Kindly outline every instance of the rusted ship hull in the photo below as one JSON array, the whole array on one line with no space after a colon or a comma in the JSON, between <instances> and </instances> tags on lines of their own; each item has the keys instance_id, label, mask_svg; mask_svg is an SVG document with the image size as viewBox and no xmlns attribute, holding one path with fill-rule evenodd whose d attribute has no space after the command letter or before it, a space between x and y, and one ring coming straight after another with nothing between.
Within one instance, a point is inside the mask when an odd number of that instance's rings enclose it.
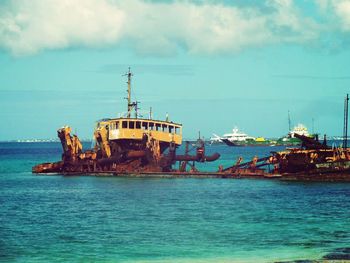
<instances>
[{"instance_id":1,"label":"rusted ship hull","mask_svg":"<svg viewBox=\"0 0 350 263\"><path fill-rule=\"evenodd\" d=\"M178 170L185 173L188 165L192 171L197 172L195 165L196 162L209 162L217 160L221 155L217 153L210 155L205 154L204 142L200 140L197 144L194 155L189 155L189 148L184 155L176 155L176 150L177 146L171 143L161 145L155 138L150 138L146 133L142 136L142 140L136 140L128 142L122 141L123 145L105 140L106 134L101 132L95 136L98 143L95 148L84 152L81 144L77 136L70 134L71 129L68 127L64 127L58 130L58 137L60 138L63 150L62 160L54 163L45 163L37 165L32 168L32 173L42 174L49 173L66 174L97 174L101 173L120 174L162 173L174 171L173 166L176 162L180 162L182 168Z\"/></svg>"},{"instance_id":2,"label":"rusted ship hull","mask_svg":"<svg viewBox=\"0 0 350 263\"><path fill-rule=\"evenodd\" d=\"M288 151L276 153L272 154L274 159L278 165L278 171L282 175L281 179L287 181L304 181L327 182L350 182L350 149L338 147L331 148L326 143L326 138L322 144L317 140L304 136L296 134L296 137L302 141L302 148L298 149L291 149Z\"/></svg>"},{"instance_id":3,"label":"rusted ship hull","mask_svg":"<svg viewBox=\"0 0 350 263\"><path fill-rule=\"evenodd\" d=\"M176 148L169 145L168 153L154 152L154 147L148 143L140 144L139 149L125 145L123 152L111 154L110 157L104 157L101 148L90 150L83 152L78 138L70 135L70 129L66 128L58 130L63 149L62 161L52 163L44 163L33 167L33 173L49 175L58 174L67 176L74 175L79 175L131 177L154 177L177 178L253 178L280 179L286 181L346 182L350 182L350 154L348 150L331 149L317 145L316 149L295 149L285 152L275 153L271 156L260 158L255 157L250 161L242 163L243 158L238 158L236 164L227 168L220 166L217 172L202 172L195 169L195 162L215 161L221 156L217 153L210 156L206 156L203 142L197 146L195 155L189 155L189 143L186 144L185 154L177 155ZM173 167L176 162L179 162L179 170ZM267 165L270 169L263 169Z\"/></svg>"}]
</instances>

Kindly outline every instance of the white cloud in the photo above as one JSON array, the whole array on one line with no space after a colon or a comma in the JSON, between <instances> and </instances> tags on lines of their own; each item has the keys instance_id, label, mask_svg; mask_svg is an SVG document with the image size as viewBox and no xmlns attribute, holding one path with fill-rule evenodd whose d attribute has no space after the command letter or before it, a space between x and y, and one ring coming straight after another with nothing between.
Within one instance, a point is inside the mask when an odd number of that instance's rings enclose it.
<instances>
[{"instance_id":1,"label":"white cloud","mask_svg":"<svg viewBox=\"0 0 350 263\"><path fill-rule=\"evenodd\" d=\"M316 2L325 17L326 16L328 19L328 27L331 28L335 29L339 29L344 32L346 32L350 31L350 0L316 0Z\"/></svg>"},{"instance_id":2,"label":"white cloud","mask_svg":"<svg viewBox=\"0 0 350 263\"><path fill-rule=\"evenodd\" d=\"M10 50L15 54L29 54L37 52L43 49L48 49L63 48L77 45L100 46L116 43L119 39L124 19L124 13L115 6L103 1L89 0L79 1L59 0L61 1L49 0L37 0L29 1L13 0L10 6L2 8L0 18L0 45Z\"/></svg>"},{"instance_id":3,"label":"white cloud","mask_svg":"<svg viewBox=\"0 0 350 263\"><path fill-rule=\"evenodd\" d=\"M239 7L205 2L198 4L187 1L176 1L169 3L155 3L138 0L121 1L97 0L33 0L29 1L17 0L9 0L9 4L0 8L0 46L16 55L32 54L47 49L57 49L75 46L103 47L110 45L117 45L123 42L128 43L138 51L143 53L164 54L174 53L179 47L183 47L192 53L206 54L237 51L249 46L259 46L264 44L285 42L292 43L300 43L317 39L319 31L316 23L310 19L302 16L292 0L267 0L265 5L271 9L267 13L254 6Z\"/></svg>"},{"instance_id":4,"label":"white cloud","mask_svg":"<svg viewBox=\"0 0 350 263\"><path fill-rule=\"evenodd\" d=\"M350 1L344 0L339 0L337 1L333 1L332 3L335 10L336 15L340 18L341 22L342 28L344 31L349 31L350 29Z\"/></svg>"}]
</instances>

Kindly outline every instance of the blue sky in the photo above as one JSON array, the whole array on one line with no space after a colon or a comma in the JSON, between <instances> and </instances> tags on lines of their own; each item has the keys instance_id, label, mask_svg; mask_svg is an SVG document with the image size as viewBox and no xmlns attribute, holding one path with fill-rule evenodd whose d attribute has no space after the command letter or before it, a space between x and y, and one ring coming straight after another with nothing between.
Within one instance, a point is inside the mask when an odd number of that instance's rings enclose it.
<instances>
[{"instance_id":1,"label":"blue sky","mask_svg":"<svg viewBox=\"0 0 350 263\"><path fill-rule=\"evenodd\" d=\"M342 132L344 95L350 91L350 1L341 0L297 1L281 0L259 1L114 1L102 0L70 1L38 0L28 1L6 0L0 2L0 115L3 125L0 134L0 140L56 137L56 130L63 125L69 125L83 138L91 138L95 121L101 118L117 116L126 109L126 79L122 76L130 65L134 73L133 84L133 95L139 102L144 114L152 107L156 118L164 119L167 112L173 121L183 123L185 138L195 138L200 130L204 136L210 137L212 133L222 134L237 126L252 136L278 137L288 133L287 115L289 109L293 124L302 123L311 128L313 119L316 132L340 136Z\"/></svg>"}]
</instances>

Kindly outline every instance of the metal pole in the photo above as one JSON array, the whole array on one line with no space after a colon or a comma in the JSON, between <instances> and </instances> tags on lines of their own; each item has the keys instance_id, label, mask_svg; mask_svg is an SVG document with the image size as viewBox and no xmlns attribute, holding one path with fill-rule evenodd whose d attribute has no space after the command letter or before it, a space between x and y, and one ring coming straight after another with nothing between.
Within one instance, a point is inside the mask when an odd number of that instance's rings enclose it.
<instances>
[{"instance_id":1,"label":"metal pole","mask_svg":"<svg viewBox=\"0 0 350 263\"><path fill-rule=\"evenodd\" d=\"M127 74L128 78L128 83L127 81L128 87L128 91L127 89L128 95L127 99L128 101L128 112L127 117L130 118L131 114L132 105L131 102L131 78L132 74L130 70L130 66L129 69L129 70Z\"/></svg>"},{"instance_id":2,"label":"metal pole","mask_svg":"<svg viewBox=\"0 0 350 263\"><path fill-rule=\"evenodd\" d=\"M288 130L289 128L288 132L292 131L291 130L291 121L290 116L290 112L288 109Z\"/></svg>"}]
</instances>

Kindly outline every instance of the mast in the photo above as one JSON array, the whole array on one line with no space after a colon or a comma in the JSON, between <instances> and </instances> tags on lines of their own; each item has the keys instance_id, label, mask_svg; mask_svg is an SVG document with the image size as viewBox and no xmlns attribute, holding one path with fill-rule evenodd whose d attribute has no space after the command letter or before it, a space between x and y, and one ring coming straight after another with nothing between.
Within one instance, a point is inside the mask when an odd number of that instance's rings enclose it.
<instances>
[{"instance_id":1,"label":"mast","mask_svg":"<svg viewBox=\"0 0 350 263\"><path fill-rule=\"evenodd\" d=\"M131 80L132 74L130 70L130 66L127 74L126 74L128 78L127 85L128 83L128 88L127 92L128 94L127 98L128 102L127 110L128 114L127 112L127 117L130 118L131 114L131 112L133 105L131 102Z\"/></svg>"},{"instance_id":2,"label":"mast","mask_svg":"<svg viewBox=\"0 0 350 263\"><path fill-rule=\"evenodd\" d=\"M348 125L348 107L349 95L347 94L344 101L344 119L343 136L343 148L347 149L347 141Z\"/></svg>"},{"instance_id":3,"label":"mast","mask_svg":"<svg viewBox=\"0 0 350 263\"><path fill-rule=\"evenodd\" d=\"M291 129L291 121L290 116L290 112L288 109L288 126L289 130L288 130L290 133Z\"/></svg>"}]
</instances>

